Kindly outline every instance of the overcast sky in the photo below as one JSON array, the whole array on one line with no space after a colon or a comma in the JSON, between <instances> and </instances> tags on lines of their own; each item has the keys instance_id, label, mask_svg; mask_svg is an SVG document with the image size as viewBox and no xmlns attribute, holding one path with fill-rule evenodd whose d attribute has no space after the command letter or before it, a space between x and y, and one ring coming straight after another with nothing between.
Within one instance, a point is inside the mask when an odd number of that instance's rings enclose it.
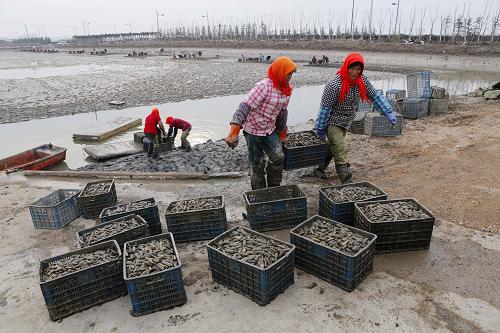
<instances>
[{"instance_id":1,"label":"overcast sky","mask_svg":"<svg viewBox=\"0 0 500 333\"><path fill-rule=\"evenodd\" d=\"M303 10L306 19L310 22L317 16L326 25L331 16L334 27L342 16L345 21L350 20L351 0L338 1L334 0L247 0L243 1L233 0L81 0L0 0L0 37L9 38L26 36L26 28L29 35L42 35L54 38L61 38L83 33L83 21L87 22L85 29L89 29L91 34L119 32L129 32L131 27L134 32L143 31L156 31L156 10L165 15L159 18L160 27L163 28L177 24L193 24L206 25L206 19L201 16L208 12L210 23L223 23L240 22L268 17L287 17L291 20L292 14ZM403 21L402 32L408 24L410 15L416 5L417 11L417 22L420 15L421 6L427 6L427 21L429 17L429 10L435 12L438 5L440 15L452 14L457 6L462 13L464 2L451 0L400 0ZM377 27L381 13L388 27L389 14L395 15L395 7L390 4L398 0L374 0L373 25ZM465 2L467 9L470 3L470 16L480 16L488 2L495 11L500 7L500 0L471 0ZM355 0L356 22L360 27L363 19L366 23L370 6L370 0Z\"/></svg>"}]
</instances>

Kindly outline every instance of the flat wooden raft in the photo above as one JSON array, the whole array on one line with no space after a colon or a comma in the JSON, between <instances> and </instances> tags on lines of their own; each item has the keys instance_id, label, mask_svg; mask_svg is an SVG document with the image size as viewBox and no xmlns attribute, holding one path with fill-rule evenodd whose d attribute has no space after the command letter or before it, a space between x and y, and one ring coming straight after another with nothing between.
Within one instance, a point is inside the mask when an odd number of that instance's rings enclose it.
<instances>
[{"instance_id":1,"label":"flat wooden raft","mask_svg":"<svg viewBox=\"0 0 500 333\"><path fill-rule=\"evenodd\" d=\"M104 124L104 128L92 130L86 132L73 134L73 140L96 141L102 141L127 130L141 125L143 121L139 118L118 118Z\"/></svg>"}]
</instances>

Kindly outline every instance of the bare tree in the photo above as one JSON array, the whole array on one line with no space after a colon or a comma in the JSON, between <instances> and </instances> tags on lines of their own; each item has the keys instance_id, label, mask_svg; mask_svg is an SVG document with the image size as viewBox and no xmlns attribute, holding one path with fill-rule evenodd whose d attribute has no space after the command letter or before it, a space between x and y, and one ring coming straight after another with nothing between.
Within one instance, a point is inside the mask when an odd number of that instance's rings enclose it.
<instances>
[{"instance_id":1,"label":"bare tree","mask_svg":"<svg viewBox=\"0 0 500 333\"><path fill-rule=\"evenodd\" d=\"M455 9L453 19L452 36L452 42L455 43L455 31L457 20L457 7L455 7Z\"/></svg>"},{"instance_id":2,"label":"bare tree","mask_svg":"<svg viewBox=\"0 0 500 333\"><path fill-rule=\"evenodd\" d=\"M439 4L437 4L436 7L435 15L433 18L430 14L431 25L430 30L428 42L432 42L432 38L434 26L438 16L439 8Z\"/></svg>"},{"instance_id":3,"label":"bare tree","mask_svg":"<svg viewBox=\"0 0 500 333\"><path fill-rule=\"evenodd\" d=\"M421 6L420 11L420 20L419 37L419 41L422 41L422 37L423 23L424 22L427 10L427 6L424 6L423 10Z\"/></svg>"},{"instance_id":4,"label":"bare tree","mask_svg":"<svg viewBox=\"0 0 500 333\"><path fill-rule=\"evenodd\" d=\"M498 8L492 19L492 24L491 37L490 41L493 42L496 31L500 22L500 8Z\"/></svg>"},{"instance_id":5,"label":"bare tree","mask_svg":"<svg viewBox=\"0 0 500 333\"><path fill-rule=\"evenodd\" d=\"M412 38L412 34L415 21L416 12L416 8L415 6L412 14L410 18L409 36L409 40L413 39Z\"/></svg>"},{"instance_id":6,"label":"bare tree","mask_svg":"<svg viewBox=\"0 0 500 333\"><path fill-rule=\"evenodd\" d=\"M489 20L489 19L491 8L488 8L490 3L488 0L485 5L485 7L481 16L477 18L477 42L481 42L481 37L485 32L487 24Z\"/></svg>"},{"instance_id":7,"label":"bare tree","mask_svg":"<svg viewBox=\"0 0 500 333\"><path fill-rule=\"evenodd\" d=\"M379 30L379 35L378 39L381 40L382 38L382 29L383 25L386 20L388 13L388 11L384 10L385 14L382 18L382 15L383 11L381 7L380 11L378 24ZM391 26L389 23L389 27Z\"/></svg>"}]
</instances>

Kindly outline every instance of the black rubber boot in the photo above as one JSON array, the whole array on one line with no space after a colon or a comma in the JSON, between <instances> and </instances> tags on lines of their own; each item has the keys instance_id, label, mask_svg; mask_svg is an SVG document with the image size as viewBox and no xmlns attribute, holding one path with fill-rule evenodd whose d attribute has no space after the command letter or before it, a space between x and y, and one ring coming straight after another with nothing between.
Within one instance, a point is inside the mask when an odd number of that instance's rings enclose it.
<instances>
[{"instance_id":1,"label":"black rubber boot","mask_svg":"<svg viewBox=\"0 0 500 333\"><path fill-rule=\"evenodd\" d=\"M273 187L280 186L282 180L283 168L283 162L284 161L280 160L276 163L272 163L274 162L269 161L266 168L267 178L267 186L269 187Z\"/></svg>"},{"instance_id":2,"label":"black rubber boot","mask_svg":"<svg viewBox=\"0 0 500 333\"><path fill-rule=\"evenodd\" d=\"M147 152L148 156L151 156L153 153L153 144L151 141L148 145L148 149Z\"/></svg>"},{"instance_id":3,"label":"black rubber boot","mask_svg":"<svg viewBox=\"0 0 500 333\"><path fill-rule=\"evenodd\" d=\"M352 181L352 172L350 168L350 164L348 162L347 164L343 164L339 165L337 164L335 165L336 171L342 184L351 183Z\"/></svg>"},{"instance_id":4,"label":"black rubber boot","mask_svg":"<svg viewBox=\"0 0 500 333\"><path fill-rule=\"evenodd\" d=\"M152 155L153 159L158 159L159 155L159 147L155 147L154 146Z\"/></svg>"},{"instance_id":5,"label":"black rubber boot","mask_svg":"<svg viewBox=\"0 0 500 333\"><path fill-rule=\"evenodd\" d=\"M314 168L312 175L317 178L323 179L327 179L329 178L325 171L321 169L317 168L315 170Z\"/></svg>"}]
</instances>

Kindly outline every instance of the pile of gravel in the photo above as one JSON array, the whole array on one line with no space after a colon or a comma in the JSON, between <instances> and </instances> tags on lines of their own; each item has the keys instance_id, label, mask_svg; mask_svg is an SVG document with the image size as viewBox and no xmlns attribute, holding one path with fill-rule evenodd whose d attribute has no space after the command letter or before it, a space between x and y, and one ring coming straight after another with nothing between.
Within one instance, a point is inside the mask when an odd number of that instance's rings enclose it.
<instances>
[{"instance_id":1,"label":"pile of gravel","mask_svg":"<svg viewBox=\"0 0 500 333\"><path fill-rule=\"evenodd\" d=\"M228 172L237 172L246 171L250 169L247 156L247 151L243 140L235 150L231 150L223 140L215 142L209 140L205 143L193 146L190 153L180 149L173 151L160 153L159 160L154 160L145 153L136 154L100 163L88 165L78 168L79 171L130 171L153 172L192 172L210 174Z\"/></svg>"}]
</instances>

